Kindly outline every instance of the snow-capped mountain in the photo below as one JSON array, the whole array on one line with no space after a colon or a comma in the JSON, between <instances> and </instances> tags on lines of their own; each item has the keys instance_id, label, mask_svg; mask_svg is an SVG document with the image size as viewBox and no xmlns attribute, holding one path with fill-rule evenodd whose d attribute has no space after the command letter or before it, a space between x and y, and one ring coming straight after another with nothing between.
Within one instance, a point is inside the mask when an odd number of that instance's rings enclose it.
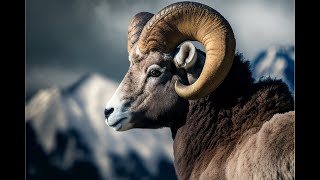
<instances>
[{"instance_id":1,"label":"snow-capped mountain","mask_svg":"<svg viewBox=\"0 0 320 180\"><path fill-rule=\"evenodd\" d=\"M294 65L295 61L294 50L294 46L273 46L262 52L258 54L256 58L255 58L251 61L251 65L253 73L253 75L257 80L262 77L269 77L269 76L273 78L281 79L288 84L289 89L293 92L294 92Z\"/></svg>"},{"instance_id":2,"label":"snow-capped mountain","mask_svg":"<svg viewBox=\"0 0 320 180\"><path fill-rule=\"evenodd\" d=\"M117 87L117 83L113 82L98 74L88 74L71 86L65 89L53 88L41 90L26 104L26 128L27 136L26 140L27 148L27 178L34 179L127 179L176 179L172 162L173 158L172 140L170 129L167 128L154 130L136 129L124 132L116 132L105 124L103 114L105 105Z\"/></svg>"}]
</instances>

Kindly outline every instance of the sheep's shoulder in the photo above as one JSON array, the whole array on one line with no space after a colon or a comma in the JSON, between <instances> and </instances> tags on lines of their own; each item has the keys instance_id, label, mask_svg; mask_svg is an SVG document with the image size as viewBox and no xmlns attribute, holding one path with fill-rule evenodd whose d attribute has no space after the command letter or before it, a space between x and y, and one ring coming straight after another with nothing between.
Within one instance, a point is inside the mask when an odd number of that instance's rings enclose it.
<instances>
[{"instance_id":1,"label":"sheep's shoulder","mask_svg":"<svg viewBox=\"0 0 320 180\"><path fill-rule=\"evenodd\" d=\"M247 138L237 145L228 160L225 171L227 179L294 179L294 115L294 110L283 114L276 114L268 121L263 124L261 128L254 132L254 129L252 132L248 131Z\"/></svg>"}]
</instances>

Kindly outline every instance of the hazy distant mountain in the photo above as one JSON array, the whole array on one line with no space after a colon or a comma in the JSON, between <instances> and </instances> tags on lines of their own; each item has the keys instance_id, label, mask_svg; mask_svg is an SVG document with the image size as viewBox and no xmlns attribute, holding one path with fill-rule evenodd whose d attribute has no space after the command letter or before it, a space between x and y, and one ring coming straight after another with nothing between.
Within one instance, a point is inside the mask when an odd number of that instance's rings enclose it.
<instances>
[{"instance_id":1,"label":"hazy distant mountain","mask_svg":"<svg viewBox=\"0 0 320 180\"><path fill-rule=\"evenodd\" d=\"M269 76L273 78L283 79L288 85L291 92L294 92L294 62L295 64L294 47L292 46L273 46L262 52L258 54L256 58L251 61L251 65L253 72L254 78L258 79L262 77L269 77Z\"/></svg>"},{"instance_id":2,"label":"hazy distant mountain","mask_svg":"<svg viewBox=\"0 0 320 180\"><path fill-rule=\"evenodd\" d=\"M103 112L105 105L117 87L117 84L98 74L88 74L66 89L52 88L39 91L26 105L27 163L27 179L89 179L93 180L98 179L176 179L174 168L172 162L173 157L171 132L168 128L164 129L152 130L139 129L122 132L116 132L105 124Z\"/></svg>"}]
</instances>

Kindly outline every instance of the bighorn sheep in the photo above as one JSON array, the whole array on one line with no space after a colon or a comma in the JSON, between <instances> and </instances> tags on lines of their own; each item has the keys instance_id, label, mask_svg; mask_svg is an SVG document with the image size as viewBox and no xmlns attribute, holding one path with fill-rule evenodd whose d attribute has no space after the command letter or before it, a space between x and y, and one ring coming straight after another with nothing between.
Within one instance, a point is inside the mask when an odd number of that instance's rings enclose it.
<instances>
[{"instance_id":1,"label":"bighorn sheep","mask_svg":"<svg viewBox=\"0 0 320 180\"><path fill-rule=\"evenodd\" d=\"M135 128L153 128L170 127L174 141L174 163L178 179L294 179L294 100L286 84L279 80L265 79L255 83L250 72L248 62L243 60L241 54L235 54L235 38L231 27L225 18L212 8L202 4L191 2L180 2L168 6L155 15L145 12L136 14L130 22L128 32L128 49L130 65L128 72L106 107L105 111L106 123L117 131L123 131ZM206 53L196 49L194 45L186 40L195 40L200 42L204 45ZM182 43L181 47L177 48Z\"/></svg>"}]
</instances>

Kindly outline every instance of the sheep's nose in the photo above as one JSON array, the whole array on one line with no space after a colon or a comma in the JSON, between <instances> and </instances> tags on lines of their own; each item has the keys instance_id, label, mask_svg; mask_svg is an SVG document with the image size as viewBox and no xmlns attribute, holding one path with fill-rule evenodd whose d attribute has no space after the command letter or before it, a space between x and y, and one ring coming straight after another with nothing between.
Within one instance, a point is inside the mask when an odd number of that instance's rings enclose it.
<instances>
[{"instance_id":1,"label":"sheep's nose","mask_svg":"<svg viewBox=\"0 0 320 180\"><path fill-rule=\"evenodd\" d=\"M104 112L105 116L105 118L108 118L110 115L114 110L114 108L106 108Z\"/></svg>"}]
</instances>

